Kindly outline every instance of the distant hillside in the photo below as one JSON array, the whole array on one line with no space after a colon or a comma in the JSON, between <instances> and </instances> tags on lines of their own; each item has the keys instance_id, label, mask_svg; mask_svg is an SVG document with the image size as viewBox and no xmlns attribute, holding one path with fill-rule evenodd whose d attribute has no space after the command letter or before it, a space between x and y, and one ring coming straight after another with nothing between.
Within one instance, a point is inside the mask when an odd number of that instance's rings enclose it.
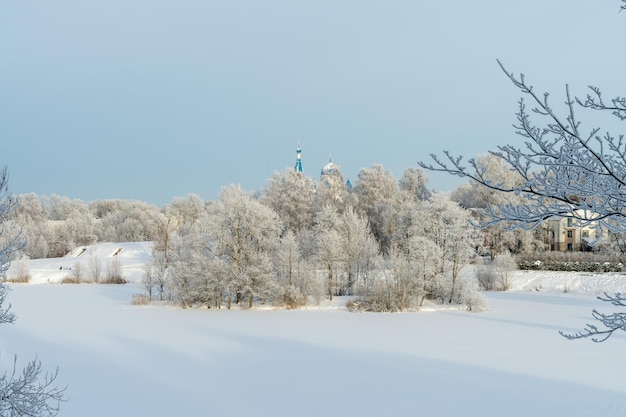
<instances>
[{"instance_id":1,"label":"distant hillside","mask_svg":"<svg viewBox=\"0 0 626 417\"><path fill-rule=\"evenodd\" d=\"M144 274L144 265L151 258L152 242L128 242L124 243L106 243L77 247L65 256L60 258L39 259L26 261L26 265L30 274L30 283L57 283L62 281L64 277L72 276L73 271L78 267L87 281L93 276L92 270L95 264L99 263L102 275L106 276L109 267L114 263L116 258L120 265L122 277L129 282L139 282ZM9 278L15 274L20 261L15 261L8 273Z\"/></svg>"}]
</instances>

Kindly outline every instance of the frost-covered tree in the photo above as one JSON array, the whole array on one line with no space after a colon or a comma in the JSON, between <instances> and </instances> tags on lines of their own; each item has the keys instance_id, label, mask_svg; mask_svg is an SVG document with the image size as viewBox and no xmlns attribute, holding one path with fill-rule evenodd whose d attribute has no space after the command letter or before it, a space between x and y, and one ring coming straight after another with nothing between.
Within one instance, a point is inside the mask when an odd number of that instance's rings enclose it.
<instances>
[{"instance_id":1,"label":"frost-covered tree","mask_svg":"<svg viewBox=\"0 0 626 417\"><path fill-rule=\"evenodd\" d=\"M32 259L63 256L76 245L83 245L95 243L96 239L94 220L87 205L80 200L73 200L56 195L41 198L32 193L21 195L16 198L17 204L14 212L15 220L21 229L24 237L29 244L23 249L23 253Z\"/></svg>"},{"instance_id":2,"label":"frost-covered tree","mask_svg":"<svg viewBox=\"0 0 626 417\"><path fill-rule=\"evenodd\" d=\"M384 311L388 312L410 310L419 310L425 300L431 293L438 273L437 269L431 259L436 256L439 249L432 241L422 236L415 236L406 241L404 246L394 245L386 256L382 275L371 281L365 290L360 300L362 309L373 311Z\"/></svg>"},{"instance_id":3,"label":"frost-covered tree","mask_svg":"<svg viewBox=\"0 0 626 417\"><path fill-rule=\"evenodd\" d=\"M303 264L300 251L299 243L291 229L287 231L280 239L273 257L274 267L279 288L275 298L278 303L283 303L290 308L295 308L305 304L306 300L304 296L303 289L304 280L302 279L303 271Z\"/></svg>"},{"instance_id":4,"label":"frost-covered tree","mask_svg":"<svg viewBox=\"0 0 626 417\"><path fill-rule=\"evenodd\" d=\"M274 255L274 260L277 276L280 282L285 286L293 286L297 280L298 267L301 257L299 244L294 234L291 230L289 230L280 238L279 243Z\"/></svg>"},{"instance_id":5,"label":"frost-covered tree","mask_svg":"<svg viewBox=\"0 0 626 417\"><path fill-rule=\"evenodd\" d=\"M518 76L508 71L499 60L499 65L512 83L523 95L518 105L516 131L525 140L522 146L507 144L490 153L501 159L522 178L520 184L508 185L494 181L485 176L485 171L472 158L465 163L461 157L444 150L444 157L432 155L433 163L419 163L423 168L445 172L473 180L485 187L502 192L521 195L525 200L520 204L507 203L488 207L484 210L483 226L505 223L515 228L531 229L552 218L572 218L580 225L591 225L616 232L626 232L626 144L623 135L616 136L597 127L584 130L577 113L600 112L610 113L621 121L626 120L626 97L618 95L607 99L598 87L591 85L585 97L578 97L572 94L568 85L565 86L565 103L561 110L552 106L549 93L538 93L522 74ZM605 331L590 324L585 331L569 336L573 338L590 337L595 340L604 340L616 330L626 330L626 313L600 314L594 311L594 317L605 326ZM620 294L603 299L617 306L625 306Z\"/></svg>"},{"instance_id":6,"label":"frost-covered tree","mask_svg":"<svg viewBox=\"0 0 626 417\"><path fill-rule=\"evenodd\" d=\"M426 186L428 180L423 170L415 167L410 167L404 171L403 177L399 180L399 188L401 192L405 192L413 201L423 201L429 199L432 193L431 193Z\"/></svg>"},{"instance_id":7,"label":"frost-covered tree","mask_svg":"<svg viewBox=\"0 0 626 417\"><path fill-rule=\"evenodd\" d=\"M83 211L88 208L87 204L81 200L77 199L71 199L67 197L54 194L50 196L41 197L42 204L47 214L47 219L55 221L65 221L73 211Z\"/></svg>"},{"instance_id":8,"label":"frost-covered tree","mask_svg":"<svg viewBox=\"0 0 626 417\"><path fill-rule=\"evenodd\" d=\"M592 224L615 231L626 231L626 144L621 136L616 137L607 132L602 134L599 127L584 132L575 110L609 111L621 120L626 120L626 98L619 97L606 101L597 87L590 87L590 93L583 99L572 96L567 85L565 107L562 114L550 104L548 93L541 94L536 92L523 75L517 76L500 66L514 85L530 100L532 108L529 112L524 98L520 99L517 115L516 132L525 139L524 146L504 145L489 153L501 160L522 179L518 183L510 184L488 177L488 171L473 158L464 163L462 157L444 151L444 159L432 154L434 163L419 163L423 168L445 172L470 179L487 188L501 192L520 195L525 198L520 202L508 202L487 206L483 212L483 226L502 223L514 228L532 229L547 219L568 217L576 220L579 225Z\"/></svg>"},{"instance_id":9,"label":"frost-covered tree","mask_svg":"<svg viewBox=\"0 0 626 417\"><path fill-rule=\"evenodd\" d=\"M210 305L210 300L206 294L214 289L207 289L207 283L203 282L202 278L206 274L210 274L205 261L209 258L207 239L207 234L202 232L198 226L192 230L188 230L185 234L177 234L172 240L169 252L169 266L165 267L162 264L164 260L163 253L158 253L152 263L153 269L153 277L158 286L159 279L167 279L167 290L174 301L184 308L191 306L198 301Z\"/></svg>"},{"instance_id":10,"label":"frost-covered tree","mask_svg":"<svg viewBox=\"0 0 626 417\"><path fill-rule=\"evenodd\" d=\"M447 302L458 302L458 280L461 269L468 264L475 255L482 242L482 236L480 232L470 226L469 219L469 212L463 209L443 195L435 194L431 199L417 206L412 214L413 218L409 231L409 236L422 236L428 238L439 248L438 257L433 257L432 261L438 270L438 297Z\"/></svg>"},{"instance_id":11,"label":"frost-covered tree","mask_svg":"<svg viewBox=\"0 0 626 417\"><path fill-rule=\"evenodd\" d=\"M208 307L219 306L222 300L220 283L213 262L214 256L209 238L210 223L209 218L209 204L205 203L195 193L185 197L176 198L162 209L155 232L155 237L152 253L152 257L146 266L141 284L150 298L154 297L161 301L167 299L186 307L200 303Z\"/></svg>"},{"instance_id":12,"label":"frost-covered tree","mask_svg":"<svg viewBox=\"0 0 626 417\"><path fill-rule=\"evenodd\" d=\"M156 239L156 234L161 221L161 214L156 206L139 201L118 201L115 206L115 210L105 214L101 221L101 229L98 237L98 241L123 242L152 241Z\"/></svg>"},{"instance_id":13,"label":"frost-covered tree","mask_svg":"<svg viewBox=\"0 0 626 417\"><path fill-rule=\"evenodd\" d=\"M145 280L149 279L158 287L159 281L163 283L163 291L159 291L159 298L162 300L167 294L167 299L176 303L185 308L193 304L192 295L192 282L193 266L195 263L195 256L192 255L196 249L193 245L196 241L194 232L193 231L182 236L178 234L171 237L168 249L167 263L163 252L157 252L153 250L153 258L149 264L150 269L149 274L144 277L143 286L147 286Z\"/></svg>"},{"instance_id":14,"label":"frost-covered tree","mask_svg":"<svg viewBox=\"0 0 626 417\"><path fill-rule=\"evenodd\" d=\"M496 278L495 289L502 291L506 291L510 288L511 282L511 275L517 268L517 263L515 257L508 251L497 255L494 260L492 265Z\"/></svg>"},{"instance_id":15,"label":"frost-covered tree","mask_svg":"<svg viewBox=\"0 0 626 417\"><path fill-rule=\"evenodd\" d=\"M319 229L316 235L316 244L315 258L325 274L326 280L326 292L328 299L332 301L336 286L337 272L343 262L344 256L342 249L342 244L341 237L335 229Z\"/></svg>"},{"instance_id":16,"label":"frost-covered tree","mask_svg":"<svg viewBox=\"0 0 626 417\"><path fill-rule=\"evenodd\" d=\"M387 260L393 273L392 277L396 287L400 286L404 289L410 289L406 298L411 303L403 302L404 308L420 308L425 299L437 299L442 302L464 304L464 300L478 300L475 296L463 292L477 290L477 285L473 286L465 282L466 278L460 272L474 258L482 242L481 232L469 226L470 212L461 208L442 194L433 194L429 200L420 202L413 200L400 199L396 216L396 232L394 236L392 250ZM412 271L407 275L402 265Z\"/></svg>"},{"instance_id":17,"label":"frost-covered tree","mask_svg":"<svg viewBox=\"0 0 626 417\"><path fill-rule=\"evenodd\" d=\"M409 278L409 286L415 299L417 308L421 307L426 299L433 296L438 285L437 284L441 279L441 272L432 260L440 258L441 249L432 239L423 235L417 234L410 237L405 248L401 253L406 259L415 275Z\"/></svg>"},{"instance_id":18,"label":"frost-covered tree","mask_svg":"<svg viewBox=\"0 0 626 417\"><path fill-rule=\"evenodd\" d=\"M358 180L353 189L353 193L356 197L355 206L358 212L361 213L367 217L371 231L378 242L383 252L386 252L390 244L393 232L389 227L389 221L392 211L391 209L396 197L398 190L398 185L390 170L385 171L382 165L376 164L370 169L361 169L358 175Z\"/></svg>"},{"instance_id":19,"label":"frost-covered tree","mask_svg":"<svg viewBox=\"0 0 626 417\"><path fill-rule=\"evenodd\" d=\"M367 220L361 216L352 208L348 208L339 215L338 222L335 227L341 239L343 252L343 263L345 271L345 283L340 293L347 295L352 295L356 284L362 274L366 274L371 267L370 260L376 257L378 253L378 246L373 235L369 229Z\"/></svg>"},{"instance_id":20,"label":"frost-covered tree","mask_svg":"<svg viewBox=\"0 0 626 417\"><path fill-rule=\"evenodd\" d=\"M60 404L64 399L64 389L56 388L54 384L58 374L58 369L51 373L45 373L37 359L31 360L21 371L17 366L17 357L15 357L12 369L6 372L0 376L0 416L54 416L58 414L60 408ZM8 233L4 226L11 215L16 206L16 201L8 191L8 171L6 167L0 172L0 277L4 276L17 252L23 247L24 243L20 234ZM0 280L0 324L13 323L17 317L11 310L11 305L6 302L7 286Z\"/></svg>"},{"instance_id":21,"label":"frost-covered tree","mask_svg":"<svg viewBox=\"0 0 626 417\"><path fill-rule=\"evenodd\" d=\"M152 256L146 267L142 283L149 296L154 295L161 301L170 298L175 298L181 305L186 306L187 302L192 302L189 285L189 276L178 276L188 269L188 264L196 264L195 259L188 254L195 254L201 249L194 245L199 242L203 231L206 236L207 211L206 205L197 195L191 194L185 197L174 198L171 203L163 207L156 223Z\"/></svg>"},{"instance_id":22,"label":"frost-covered tree","mask_svg":"<svg viewBox=\"0 0 626 417\"><path fill-rule=\"evenodd\" d=\"M326 274L327 280L327 294L332 300L332 294L351 295L360 277L365 278L372 268L372 260L377 256L378 246L368 226L367 220L356 212L352 207L345 208L342 212L338 212L332 205L326 205L316 218L315 235L316 245L315 258Z\"/></svg>"},{"instance_id":23,"label":"frost-covered tree","mask_svg":"<svg viewBox=\"0 0 626 417\"><path fill-rule=\"evenodd\" d=\"M13 213L16 208L16 201L12 194L8 191L8 183L9 177L8 170L5 166L0 172L0 278L3 278L11 263L17 254L26 244L20 230L16 229L11 221L13 217Z\"/></svg>"},{"instance_id":24,"label":"frost-covered tree","mask_svg":"<svg viewBox=\"0 0 626 417\"><path fill-rule=\"evenodd\" d=\"M271 297L274 284L274 269L272 263L272 254L278 244L281 231L283 227L277 214L271 209L251 197L238 186L231 186L222 190L219 200L211 207L209 231L215 256L223 262L224 269L223 273L228 283L228 288L231 292L228 297L228 302L233 301L248 307L252 307L255 300L266 301Z\"/></svg>"},{"instance_id":25,"label":"frost-covered tree","mask_svg":"<svg viewBox=\"0 0 626 417\"><path fill-rule=\"evenodd\" d=\"M169 230L177 230L184 235L187 229L193 229L197 224L205 222L208 214L207 205L198 195L192 193L184 197L178 197L173 199L169 205L165 206L162 211L166 218L166 231L160 230L160 234Z\"/></svg>"},{"instance_id":26,"label":"frost-covered tree","mask_svg":"<svg viewBox=\"0 0 626 417\"><path fill-rule=\"evenodd\" d=\"M96 243L97 239L95 231L95 220L86 206L83 210L74 210L70 213L65 221L64 225L67 242L70 250L76 246L84 246Z\"/></svg>"},{"instance_id":27,"label":"frost-covered tree","mask_svg":"<svg viewBox=\"0 0 626 417\"><path fill-rule=\"evenodd\" d=\"M16 197L16 208L15 213L18 215L22 215L30 219L35 222L44 222L48 220L48 217L42 205L39 197L34 193L29 193L27 194L23 194Z\"/></svg>"},{"instance_id":28,"label":"frost-covered tree","mask_svg":"<svg viewBox=\"0 0 626 417\"><path fill-rule=\"evenodd\" d=\"M48 254L48 247L49 229L47 224L48 220L47 215L38 196L32 192L28 194L20 195L16 197L16 209L14 213L16 223L20 225L24 237L29 244L23 249L23 253L30 258L45 258Z\"/></svg>"},{"instance_id":29,"label":"frost-covered tree","mask_svg":"<svg viewBox=\"0 0 626 417\"><path fill-rule=\"evenodd\" d=\"M168 281L167 276L167 266L165 262L165 257L163 252L155 252L154 249L152 255L144 267L144 274L141 279L140 284L141 288L145 290L148 296L149 301L153 301L154 297L158 297L159 301L163 301L165 297L165 289Z\"/></svg>"},{"instance_id":30,"label":"frost-covered tree","mask_svg":"<svg viewBox=\"0 0 626 417\"><path fill-rule=\"evenodd\" d=\"M510 202L513 204L523 201L522 198L512 194L503 193L497 190L486 187L476 181L470 180L467 184L463 184L451 193L451 200L458 202L463 208L475 208L484 209L489 206L497 206ZM483 172L483 176L491 182L501 184L507 187L513 187L520 184L523 179L516 171L510 169L509 165L501 158L491 154L477 156L474 158L476 166Z\"/></svg>"},{"instance_id":31,"label":"frost-covered tree","mask_svg":"<svg viewBox=\"0 0 626 417\"><path fill-rule=\"evenodd\" d=\"M302 229L311 227L313 223L315 195L315 181L310 177L291 168L287 168L284 172L275 172L269 180L267 185L262 191L260 201L264 204L270 207L278 214L286 228L294 232Z\"/></svg>"},{"instance_id":32,"label":"frost-covered tree","mask_svg":"<svg viewBox=\"0 0 626 417\"><path fill-rule=\"evenodd\" d=\"M493 259L497 254L509 251L513 253L518 253L531 251L539 246L534 240L535 232L511 228L507 222L489 225L485 230L485 245L488 249ZM490 206L495 207L505 204L523 204L523 197L517 194L505 193L486 187L470 179L468 184L463 184L451 193L451 199L457 202L461 207L469 209L484 209ZM484 172L484 176L493 182L509 186L521 183L521 178L516 172L511 170L503 160L490 154L475 157L476 165Z\"/></svg>"}]
</instances>

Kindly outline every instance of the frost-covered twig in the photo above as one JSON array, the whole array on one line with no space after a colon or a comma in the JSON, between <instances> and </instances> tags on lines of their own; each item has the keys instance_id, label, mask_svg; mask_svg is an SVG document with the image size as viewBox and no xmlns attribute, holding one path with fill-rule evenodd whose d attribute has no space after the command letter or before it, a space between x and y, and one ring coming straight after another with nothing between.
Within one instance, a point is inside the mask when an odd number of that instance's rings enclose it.
<instances>
[{"instance_id":1,"label":"frost-covered twig","mask_svg":"<svg viewBox=\"0 0 626 417\"><path fill-rule=\"evenodd\" d=\"M4 283L0 282L0 324L5 323L13 323L16 319L15 314L11 310L11 306L9 303L5 308L6 299L8 288Z\"/></svg>"},{"instance_id":2,"label":"frost-covered twig","mask_svg":"<svg viewBox=\"0 0 626 417\"><path fill-rule=\"evenodd\" d=\"M617 139L608 132L601 136L599 128L593 128L584 133L575 111L576 107L611 110L622 119L626 117L626 99L619 97L613 100L611 106L605 105L597 88L592 87L595 96L589 96L585 102L572 97L566 85L565 114L559 115L550 102L548 93L538 94L521 73L518 77L510 72L498 61L503 71L511 81L532 104L532 108L528 108L525 100L521 99L518 104L516 131L524 140L523 146L504 145L489 153L503 160L510 171L514 172L519 180L515 185L504 184L490 179L486 170L471 159L464 163L463 158L444 151L442 157L431 155L432 163L418 162L423 169L445 172L467 178L491 189L523 197L522 203L505 203L490 207L483 211L480 226L486 227L495 224L503 224L510 228L532 229L548 218L571 217L581 226L592 225L600 229L626 232L626 145L621 135Z\"/></svg>"},{"instance_id":3,"label":"frost-covered twig","mask_svg":"<svg viewBox=\"0 0 626 417\"><path fill-rule=\"evenodd\" d=\"M592 312L592 317L603 324L604 328L600 329L595 325L591 324L587 324L583 330L579 332L571 334L560 331L561 335L571 340L577 339L588 338L598 343L607 340L615 331L619 330L626 331L626 313L620 312L609 314L602 313L595 309ZM620 292L613 295L605 294L596 298L600 300L611 303L613 305L626 307L626 298Z\"/></svg>"},{"instance_id":4,"label":"frost-covered twig","mask_svg":"<svg viewBox=\"0 0 626 417\"><path fill-rule=\"evenodd\" d=\"M47 416L56 416L60 409L60 403L64 401L65 388L58 388L53 385L58 375L58 369L51 373L43 373L40 361L34 359L19 373L17 369L17 359L15 356L12 373L5 373L0 379L0 416L26 416L30 417Z\"/></svg>"}]
</instances>

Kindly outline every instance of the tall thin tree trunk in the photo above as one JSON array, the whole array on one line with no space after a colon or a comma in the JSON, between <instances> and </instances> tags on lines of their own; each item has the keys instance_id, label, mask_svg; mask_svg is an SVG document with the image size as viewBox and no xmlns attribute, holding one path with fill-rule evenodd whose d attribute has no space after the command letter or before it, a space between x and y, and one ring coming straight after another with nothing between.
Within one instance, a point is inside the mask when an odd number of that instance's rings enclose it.
<instances>
[{"instance_id":1,"label":"tall thin tree trunk","mask_svg":"<svg viewBox=\"0 0 626 417\"><path fill-rule=\"evenodd\" d=\"M333 297L333 279L332 266L330 263L328 266L328 290L329 300L332 301Z\"/></svg>"}]
</instances>

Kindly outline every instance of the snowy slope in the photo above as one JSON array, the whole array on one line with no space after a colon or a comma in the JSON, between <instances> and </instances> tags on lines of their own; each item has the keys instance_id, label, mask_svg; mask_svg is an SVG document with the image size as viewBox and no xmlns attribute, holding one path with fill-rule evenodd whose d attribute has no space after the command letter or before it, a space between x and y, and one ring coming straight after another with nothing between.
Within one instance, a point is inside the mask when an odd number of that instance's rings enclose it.
<instances>
[{"instance_id":1,"label":"snowy slope","mask_svg":"<svg viewBox=\"0 0 626 417\"><path fill-rule=\"evenodd\" d=\"M38 284L45 283L59 283L63 278L71 275L77 264L80 264L80 269L86 278L90 278L94 262L100 262L102 274L106 275L108 268L115 259L120 263L123 278L130 282L140 282L144 272L144 264L151 258L152 242L132 242L130 243L106 243L77 247L65 256L61 258L39 259L26 261L31 277L30 283ZM8 271L10 277L12 271ZM12 268L18 266L14 264Z\"/></svg>"}]
</instances>

